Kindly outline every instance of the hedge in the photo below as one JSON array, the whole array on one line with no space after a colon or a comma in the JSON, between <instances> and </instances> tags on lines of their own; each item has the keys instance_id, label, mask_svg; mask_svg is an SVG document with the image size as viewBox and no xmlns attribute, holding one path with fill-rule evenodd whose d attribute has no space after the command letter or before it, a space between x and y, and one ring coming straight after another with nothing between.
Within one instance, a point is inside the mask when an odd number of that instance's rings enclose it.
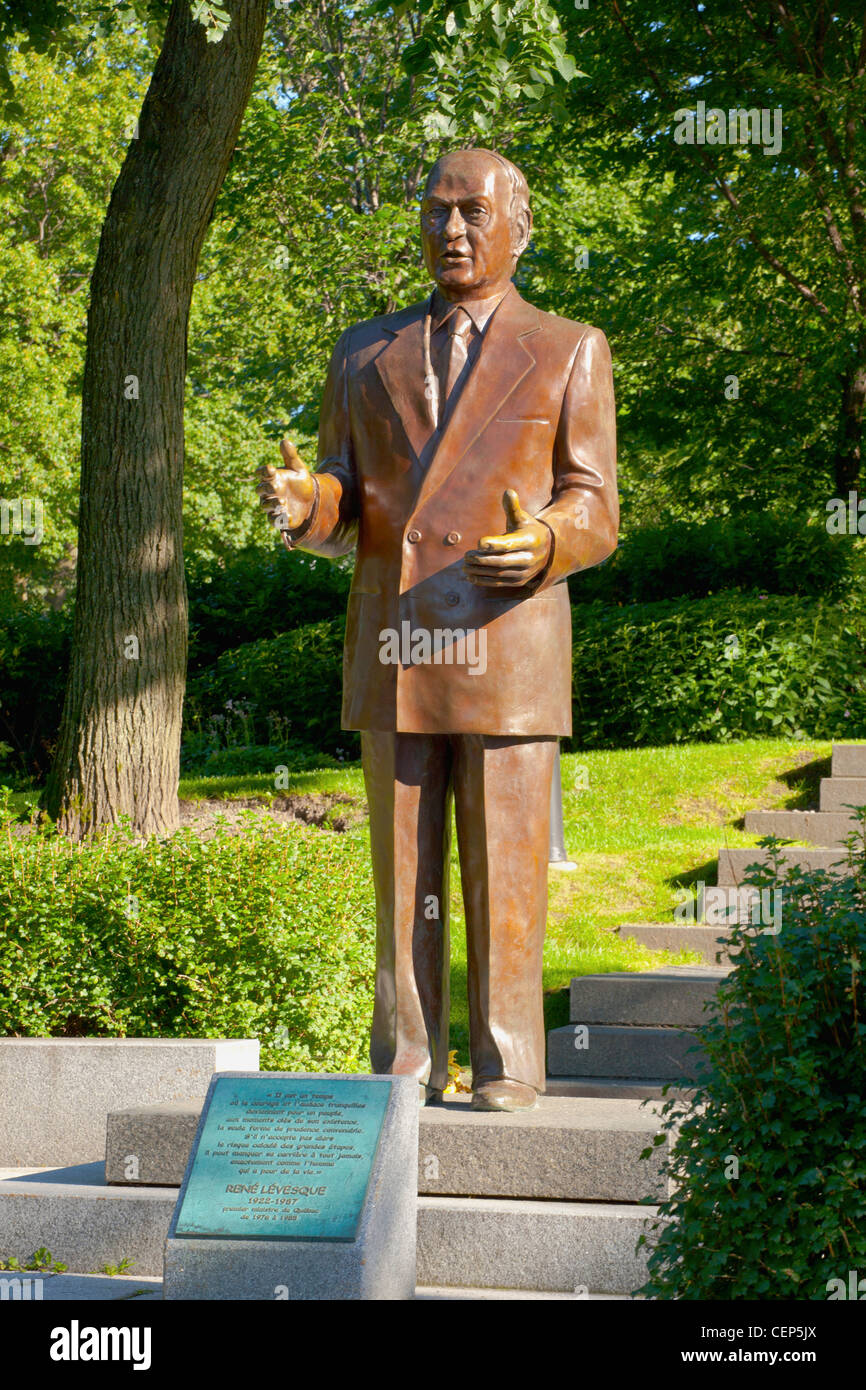
<instances>
[{"instance_id":1,"label":"hedge","mask_svg":"<svg viewBox=\"0 0 866 1390\"><path fill-rule=\"evenodd\" d=\"M290 555L283 546L240 551L223 561L187 561L190 635L189 671L193 674L211 665L223 652L262 638L274 638L297 626L343 617L351 581L351 567L299 552Z\"/></svg>"},{"instance_id":2,"label":"hedge","mask_svg":"<svg viewBox=\"0 0 866 1390\"><path fill-rule=\"evenodd\" d=\"M835 738L866 736L866 622L857 597L841 604L822 599L774 595L760 597L726 593L710 598L641 604L580 603L573 606L574 747L588 748L655 745L682 740L720 741L767 734ZM299 626L280 635L238 644L189 678L186 707L187 765L201 766L202 748L225 744L211 718L223 721L244 706L249 736L233 742L281 744L341 758L358 754L358 737L340 729L343 599L334 591L326 602L338 604L339 616ZM59 720L68 647L68 615L14 610L0 616L0 741L15 749L15 765L44 772Z\"/></svg>"},{"instance_id":3,"label":"hedge","mask_svg":"<svg viewBox=\"0 0 866 1390\"><path fill-rule=\"evenodd\" d=\"M600 603L573 607L574 748L652 746L684 740L716 742L756 736L866 737L866 618L825 602L775 596L762 599L726 595L703 600L613 607ZM329 753L350 747L352 736L340 730L342 621L314 624L272 640L249 644L225 655L190 685L190 719L201 721L239 700L252 703L256 735L266 742L265 716L271 709L289 714L292 737Z\"/></svg>"},{"instance_id":4,"label":"hedge","mask_svg":"<svg viewBox=\"0 0 866 1390\"><path fill-rule=\"evenodd\" d=\"M40 775L47 771L61 716L71 640L71 609L38 612L31 608L12 603L5 603L0 606L0 774L8 768Z\"/></svg>"},{"instance_id":5,"label":"hedge","mask_svg":"<svg viewBox=\"0 0 866 1390\"><path fill-rule=\"evenodd\" d=\"M332 755L339 749L357 752L358 737L340 730L344 619L340 619L303 626L278 637L247 644L222 654L210 668L189 680L185 716L186 726L200 728L212 719L226 720L240 706L247 709L252 742L274 742L269 716L276 715L287 742L304 744ZM214 730L215 742L220 730Z\"/></svg>"},{"instance_id":6,"label":"hedge","mask_svg":"<svg viewBox=\"0 0 866 1390\"><path fill-rule=\"evenodd\" d=\"M851 592L862 574L866 549L848 536L829 536L825 526L801 518L758 512L696 523L681 521L643 527L626 535L614 555L603 565L572 577L569 584L573 602L605 601L609 603L653 602L673 598L702 598L728 591L839 599Z\"/></svg>"},{"instance_id":7,"label":"hedge","mask_svg":"<svg viewBox=\"0 0 866 1390\"><path fill-rule=\"evenodd\" d=\"M726 595L685 604L680 601L612 608L601 604L573 608L574 744L586 748L663 745L683 740L717 742L756 736L863 737L866 730L866 621L860 612L844 610L820 600L774 597L759 599Z\"/></svg>"},{"instance_id":8,"label":"hedge","mask_svg":"<svg viewBox=\"0 0 866 1390\"><path fill-rule=\"evenodd\" d=\"M207 841L188 828L167 839L136 843L122 827L80 847L53 833L8 834L0 792L0 1034L30 1036L258 1037L264 1068L339 1071L364 1069L374 983L375 911L368 852L361 832L336 833L294 825L287 828L251 815L255 833L231 835L222 827Z\"/></svg>"}]
</instances>

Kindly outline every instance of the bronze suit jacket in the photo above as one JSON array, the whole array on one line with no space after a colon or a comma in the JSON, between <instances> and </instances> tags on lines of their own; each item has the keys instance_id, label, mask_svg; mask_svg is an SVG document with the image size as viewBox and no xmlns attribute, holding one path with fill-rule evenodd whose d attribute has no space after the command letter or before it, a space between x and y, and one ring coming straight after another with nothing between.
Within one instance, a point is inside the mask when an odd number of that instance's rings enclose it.
<instances>
[{"instance_id":1,"label":"bronze suit jacket","mask_svg":"<svg viewBox=\"0 0 866 1390\"><path fill-rule=\"evenodd\" d=\"M330 558L357 551L345 636L342 722L345 729L502 735L568 735L571 731L571 613L565 577L598 563L615 549L618 526L614 397L609 347L602 331L537 310L511 288L488 322L477 359L441 433L433 434L424 393L423 325L428 302L354 326L342 334L333 353L321 410L317 501L310 520L286 541ZM503 492L514 487L525 510L545 523L552 533L551 557L543 574L518 596L483 590L463 578L461 561L483 536L505 532ZM404 664L382 660L384 632L413 635L420 630L439 632L437 659ZM451 645L472 629L483 629L484 662L459 659L472 649Z\"/></svg>"}]
</instances>

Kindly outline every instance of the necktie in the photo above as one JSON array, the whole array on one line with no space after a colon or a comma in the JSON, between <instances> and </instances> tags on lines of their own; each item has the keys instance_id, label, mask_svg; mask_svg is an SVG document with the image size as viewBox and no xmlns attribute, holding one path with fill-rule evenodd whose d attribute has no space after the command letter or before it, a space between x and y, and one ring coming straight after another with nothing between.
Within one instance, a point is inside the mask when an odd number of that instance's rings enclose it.
<instances>
[{"instance_id":1,"label":"necktie","mask_svg":"<svg viewBox=\"0 0 866 1390\"><path fill-rule=\"evenodd\" d=\"M458 307L452 317L451 326L450 347L443 402L443 406L447 404L457 381L466 365L468 358L469 338L474 323L464 308Z\"/></svg>"}]
</instances>

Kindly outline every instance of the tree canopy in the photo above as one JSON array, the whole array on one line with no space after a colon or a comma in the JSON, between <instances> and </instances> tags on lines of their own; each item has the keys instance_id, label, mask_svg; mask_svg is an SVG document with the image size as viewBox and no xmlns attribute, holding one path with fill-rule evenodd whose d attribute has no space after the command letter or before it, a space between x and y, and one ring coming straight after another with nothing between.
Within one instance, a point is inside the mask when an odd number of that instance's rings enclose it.
<instances>
[{"instance_id":1,"label":"tree canopy","mask_svg":"<svg viewBox=\"0 0 866 1390\"><path fill-rule=\"evenodd\" d=\"M537 221L517 282L539 307L602 327L612 343L617 394L624 535L648 523L767 513L824 526L828 501L860 488L866 373L866 216L863 191L866 25L862 5L808 0L714 0L712 6L664 0L649 9L636 0L534 0L390 3L385 0L280 0L269 8L255 84L196 268L186 356L183 540L186 555L214 563L244 545L272 546L256 514L251 477L284 432L312 450L322 380L333 343L346 325L417 300L428 288L418 246L417 217L423 176L441 150L480 143L507 153L527 174ZM0 495L44 500L42 545L2 537L0 582L19 593L63 602L75 586L80 468L79 429L89 282L114 181L140 141L139 112L163 45L169 14L184 14L201 56L222 46L247 14L235 6L153 0L79 6L0 0L0 304Z\"/></svg>"},{"instance_id":2,"label":"tree canopy","mask_svg":"<svg viewBox=\"0 0 866 1390\"><path fill-rule=\"evenodd\" d=\"M345 324L410 302L426 289L415 233L420 178L441 148L484 142L508 151L530 177L537 231L520 273L525 291L545 308L600 324L612 339L617 379L625 521L782 505L819 512L838 489L856 485L862 417L866 245L862 207L864 28L862 7L717 3L710 8L607 0L587 10L564 4L344 4L291 0L273 7L252 100L202 256L192 311L187 399L186 546L213 555L258 536L253 509L238 505L239 493L280 432L290 429L307 441L315 428L319 389L330 346ZM4 390L2 478L6 494L50 496L43 546L13 551L18 569L54 577L74 553L79 388L88 279L107 202L155 59L168 7L162 3L76 8L6 2L0 5L0 32L15 94L0 131L4 315L0 351ZM708 108L781 111L781 148L773 154L756 144L677 144L675 113L701 102ZM191 6L215 39L232 17L226 6Z\"/></svg>"}]
</instances>

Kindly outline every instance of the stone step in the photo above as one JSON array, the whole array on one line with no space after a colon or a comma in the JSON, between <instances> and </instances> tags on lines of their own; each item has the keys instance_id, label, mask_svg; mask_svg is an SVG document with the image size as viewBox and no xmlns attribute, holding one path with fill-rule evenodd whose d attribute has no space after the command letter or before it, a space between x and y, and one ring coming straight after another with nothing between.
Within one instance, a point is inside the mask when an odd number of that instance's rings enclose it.
<instances>
[{"instance_id":1,"label":"stone step","mask_svg":"<svg viewBox=\"0 0 866 1390\"><path fill-rule=\"evenodd\" d=\"M721 849L719 855L718 882L721 887L741 883L748 869L754 864L767 862L767 851L757 847L748 849ZM794 849L782 850L782 863L789 866L799 865L803 870L823 869L837 873L845 872L844 851L837 849Z\"/></svg>"},{"instance_id":2,"label":"stone step","mask_svg":"<svg viewBox=\"0 0 866 1390\"><path fill-rule=\"evenodd\" d=\"M843 811L848 807L866 805L866 776L861 777L835 777L821 779L819 805L822 812L836 812Z\"/></svg>"},{"instance_id":3,"label":"stone step","mask_svg":"<svg viewBox=\"0 0 866 1390\"><path fill-rule=\"evenodd\" d=\"M646 1253L635 1253L637 1239L658 1209L638 1204L568 1202L465 1197L422 1196L418 1203L418 1284L423 1287L508 1289L575 1293L584 1289L601 1294L629 1294L645 1280ZM20 1259L45 1246L56 1259L83 1275L129 1259L135 1276L162 1276L164 1243L177 1196L176 1188L107 1187L98 1164L38 1172L0 1170L0 1253Z\"/></svg>"},{"instance_id":4,"label":"stone step","mask_svg":"<svg viewBox=\"0 0 866 1390\"><path fill-rule=\"evenodd\" d=\"M666 1098L664 1088L672 1084L660 1078L641 1079L616 1077L576 1077L549 1075L546 1079L546 1095L551 1096L560 1096L572 1098L657 1100L662 1101ZM675 1089L679 1093L681 1088L670 1088L667 1093L669 1097ZM683 1095L691 1089L687 1087L682 1090Z\"/></svg>"},{"instance_id":5,"label":"stone step","mask_svg":"<svg viewBox=\"0 0 866 1390\"><path fill-rule=\"evenodd\" d=\"M419 1158L418 1191L422 1194L628 1202L663 1196L661 1145L650 1160L639 1162L640 1152L651 1143L657 1128L653 1111L634 1098L581 1099L542 1096L533 1111L493 1114L471 1111L468 1096L455 1096L419 1111ZM182 1105L139 1107L108 1115L105 1172L108 1183L129 1186L180 1185L201 1109L200 1101Z\"/></svg>"},{"instance_id":6,"label":"stone step","mask_svg":"<svg viewBox=\"0 0 866 1390\"><path fill-rule=\"evenodd\" d=\"M646 1162L639 1158L659 1131L656 1108L635 1099L582 1099L542 1096L534 1110L509 1114L489 1114L470 1111L468 1097L454 1098L439 1106L426 1108L419 1113L419 1194L576 1201L634 1202L665 1197L667 1189L661 1171L666 1146L660 1145Z\"/></svg>"},{"instance_id":7,"label":"stone step","mask_svg":"<svg viewBox=\"0 0 866 1390\"><path fill-rule=\"evenodd\" d=\"M0 1038L0 1097L17 1098L17 1103L0 1103L0 1166L65 1165L94 1161L104 1153L105 1114L124 1106L205 1096L213 1072L259 1069L258 1039Z\"/></svg>"},{"instance_id":8,"label":"stone step","mask_svg":"<svg viewBox=\"0 0 866 1390\"><path fill-rule=\"evenodd\" d=\"M677 1081L699 1079L703 1055L692 1032L677 1028L633 1027L569 1024L548 1032L548 1069L553 1076L616 1076L642 1079L649 1078Z\"/></svg>"},{"instance_id":9,"label":"stone step","mask_svg":"<svg viewBox=\"0 0 866 1390\"><path fill-rule=\"evenodd\" d=\"M163 1279L151 1276L83 1274L66 1272L59 1274L29 1274L4 1276L11 1292L3 1296L20 1301L59 1302L128 1301L134 1298L136 1304L163 1300ZM622 1293L581 1293L470 1287L465 1288L424 1286L418 1285L415 1290L414 1299L426 1301L487 1301L578 1300L584 1298L589 1301L627 1300L629 1295Z\"/></svg>"},{"instance_id":10,"label":"stone step","mask_svg":"<svg viewBox=\"0 0 866 1390\"><path fill-rule=\"evenodd\" d=\"M705 965L714 966L726 964L729 960L726 944L729 932L720 926L690 925L671 923L643 923L639 924L623 924L616 928L617 933L623 937L630 937L647 950L667 950L673 952L684 950L697 951Z\"/></svg>"},{"instance_id":11,"label":"stone step","mask_svg":"<svg viewBox=\"0 0 866 1390\"><path fill-rule=\"evenodd\" d=\"M698 893L694 905L694 925L720 928L726 932L736 921L747 925L754 917L759 920L760 894L758 889L748 885L722 887L701 882L698 886ZM687 920L676 924L690 925Z\"/></svg>"},{"instance_id":12,"label":"stone step","mask_svg":"<svg viewBox=\"0 0 866 1390\"><path fill-rule=\"evenodd\" d=\"M107 1188L102 1162L33 1171L27 1168L0 1169L0 1255L29 1258L34 1251L45 1246L54 1258L78 1273L94 1273L128 1259L135 1274L163 1276L163 1249L178 1190L164 1187Z\"/></svg>"},{"instance_id":13,"label":"stone step","mask_svg":"<svg viewBox=\"0 0 866 1390\"><path fill-rule=\"evenodd\" d=\"M570 1019L572 1023L675 1026L685 1028L695 1027L705 1020L704 1005L712 1005L719 984L730 971L724 967L685 966L638 972L618 972L572 978L570 989Z\"/></svg>"},{"instance_id":14,"label":"stone step","mask_svg":"<svg viewBox=\"0 0 866 1390\"><path fill-rule=\"evenodd\" d=\"M142 1302L163 1301L162 1279L152 1276L112 1275L68 1272L60 1273L42 1273L18 1276L19 1284L15 1285L15 1275L2 1275L14 1291L1 1296L15 1300L48 1302L135 1301L136 1306Z\"/></svg>"},{"instance_id":15,"label":"stone step","mask_svg":"<svg viewBox=\"0 0 866 1390\"><path fill-rule=\"evenodd\" d=\"M418 1284L450 1287L481 1287L560 1292L594 1291L607 1294L634 1293L646 1279L646 1246L636 1251L637 1240L657 1214L657 1208L618 1204L594 1204L428 1196L419 1198L418 1249Z\"/></svg>"},{"instance_id":16,"label":"stone step","mask_svg":"<svg viewBox=\"0 0 866 1390\"><path fill-rule=\"evenodd\" d=\"M806 841L817 846L844 846L846 838L856 827L857 823L852 815L842 812L787 810L771 811L748 811L745 816L745 829L747 833L764 836L773 835L785 839Z\"/></svg>"},{"instance_id":17,"label":"stone step","mask_svg":"<svg viewBox=\"0 0 866 1390\"><path fill-rule=\"evenodd\" d=\"M849 744L839 744L833 746L832 755L831 772L833 778L866 777L866 744L855 745Z\"/></svg>"},{"instance_id":18,"label":"stone step","mask_svg":"<svg viewBox=\"0 0 866 1390\"><path fill-rule=\"evenodd\" d=\"M609 1300L630 1301L630 1295L623 1293L614 1293L555 1291L545 1291L471 1287L459 1288L451 1286L435 1287L418 1285L415 1292L415 1300L456 1301L528 1301L553 1300L564 1301L568 1300L605 1301Z\"/></svg>"}]
</instances>

